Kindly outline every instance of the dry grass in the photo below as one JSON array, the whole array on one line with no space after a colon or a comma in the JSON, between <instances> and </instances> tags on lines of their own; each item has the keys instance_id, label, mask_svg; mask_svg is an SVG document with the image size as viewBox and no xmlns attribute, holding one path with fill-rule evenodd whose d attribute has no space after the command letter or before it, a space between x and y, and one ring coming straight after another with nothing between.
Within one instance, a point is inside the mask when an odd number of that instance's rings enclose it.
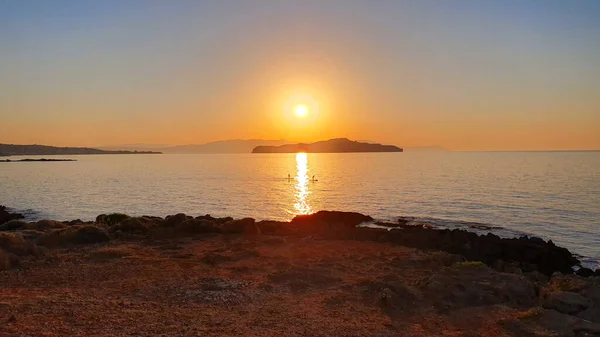
<instances>
[{"instance_id":1,"label":"dry grass","mask_svg":"<svg viewBox=\"0 0 600 337\"><path fill-rule=\"evenodd\" d=\"M58 230L51 232L44 236L39 238L39 244L50 247L65 246L75 244L91 244L95 243L106 242L110 240L110 238L105 230L99 227L91 225L84 225L82 226L74 226L67 228Z\"/></svg>"},{"instance_id":2,"label":"dry grass","mask_svg":"<svg viewBox=\"0 0 600 337\"><path fill-rule=\"evenodd\" d=\"M0 249L2 249L6 252L14 254L18 256L25 256L29 255L38 256L42 253L37 246L33 243L24 239L22 235L15 233L0 232Z\"/></svg>"},{"instance_id":3,"label":"dry grass","mask_svg":"<svg viewBox=\"0 0 600 337\"><path fill-rule=\"evenodd\" d=\"M540 307L535 307L528 310L519 312L516 315L516 319L521 320L534 318L538 316L542 313L543 309Z\"/></svg>"}]
</instances>

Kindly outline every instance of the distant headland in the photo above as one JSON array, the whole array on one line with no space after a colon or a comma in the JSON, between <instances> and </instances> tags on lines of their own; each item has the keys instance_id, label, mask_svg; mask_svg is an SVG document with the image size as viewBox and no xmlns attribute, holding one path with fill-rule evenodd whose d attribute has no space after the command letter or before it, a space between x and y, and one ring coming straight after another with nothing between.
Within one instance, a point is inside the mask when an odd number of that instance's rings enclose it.
<instances>
[{"instance_id":1,"label":"distant headland","mask_svg":"<svg viewBox=\"0 0 600 337\"><path fill-rule=\"evenodd\" d=\"M340 153L363 152L403 152L402 148L392 145L387 145L368 143L364 143L350 140L346 138L338 138L312 143L289 144L278 146L258 146L253 149L251 153L294 153L298 152L317 153Z\"/></svg>"},{"instance_id":2,"label":"distant headland","mask_svg":"<svg viewBox=\"0 0 600 337\"><path fill-rule=\"evenodd\" d=\"M106 154L159 154L162 152L146 151L125 151L121 150L115 151L110 151L91 148L79 147L59 147L40 145L24 145L4 144L0 144L0 153L4 156L42 155L73 155Z\"/></svg>"},{"instance_id":3,"label":"distant headland","mask_svg":"<svg viewBox=\"0 0 600 337\"><path fill-rule=\"evenodd\" d=\"M77 160L71 159L49 159L45 158L35 159L27 158L25 159L16 160L6 159L0 159L0 163L6 163L25 162L72 162Z\"/></svg>"}]
</instances>

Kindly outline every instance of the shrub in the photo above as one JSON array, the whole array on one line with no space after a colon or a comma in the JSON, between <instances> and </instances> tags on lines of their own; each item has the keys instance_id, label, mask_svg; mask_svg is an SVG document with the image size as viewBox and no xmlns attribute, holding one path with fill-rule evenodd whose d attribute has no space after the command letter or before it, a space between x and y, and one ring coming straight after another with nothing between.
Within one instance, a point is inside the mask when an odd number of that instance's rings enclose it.
<instances>
[{"instance_id":1,"label":"shrub","mask_svg":"<svg viewBox=\"0 0 600 337\"><path fill-rule=\"evenodd\" d=\"M466 261L464 262L458 262L453 265L453 267L462 268L483 268L487 266L482 262L480 261Z\"/></svg>"},{"instance_id":2,"label":"shrub","mask_svg":"<svg viewBox=\"0 0 600 337\"><path fill-rule=\"evenodd\" d=\"M24 221L20 220L12 220L0 225L0 231L8 231L24 229L27 225L28 224Z\"/></svg>"},{"instance_id":3,"label":"shrub","mask_svg":"<svg viewBox=\"0 0 600 337\"><path fill-rule=\"evenodd\" d=\"M12 266L11 259L9 256L9 254L4 251L5 250L0 249L0 271L10 269Z\"/></svg>"},{"instance_id":4,"label":"shrub","mask_svg":"<svg viewBox=\"0 0 600 337\"><path fill-rule=\"evenodd\" d=\"M40 251L36 245L32 242L25 240L21 234L12 233L0 232L0 249L7 253L11 253L20 256L24 256L29 255L38 256L40 255Z\"/></svg>"},{"instance_id":5,"label":"shrub","mask_svg":"<svg viewBox=\"0 0 600 337\"><path fill-rule=\"evenodd\" d=\"M73 244L91 244L109 241L110 238L105 230L99 227L90 225L77 226L79 225L54 231L47 234L39 239L39 244L47 246L63 246Z\"/></svg>"},{"instance_id":6,"label":"shrub","mask_svg":"<svg viewBox=\"0 0 600 337\"><path fill-rule=\"evenodd\" d=\"M108 226L112 226L117 224L122 221L129 219L129 215L120 213L112 213L103 217L99 223L102 223ZM97 222L98 218L96 218ZM100 217L100 216L101 215L97 216Z\"/></svg>"},{"instance_id":7,"label":"shrub","mask_svg":"<svg viewBox=\"0 0 600 337\"><path fill-rule=\"evenodd\" d=\"M44 231L50 229L60 229L68 227L64 223L52 220L40 220L39 222L27 224L25 227L25 229L35 230L40 231Z\"/></svg>"}]
</instances>

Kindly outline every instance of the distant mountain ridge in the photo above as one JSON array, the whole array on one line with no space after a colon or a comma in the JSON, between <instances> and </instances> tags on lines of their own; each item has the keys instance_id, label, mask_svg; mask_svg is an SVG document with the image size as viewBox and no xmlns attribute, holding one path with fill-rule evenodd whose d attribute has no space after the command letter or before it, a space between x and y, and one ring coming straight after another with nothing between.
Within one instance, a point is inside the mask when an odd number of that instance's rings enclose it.
<instances>
[{"instance_id":1,"label":"distant mountain ridge","mask_svg":"<svg viewBox=\"0 0 600 337\"><path fill-rule=\"evenodd\" d=\"M451 151L441 146L416 146L414 147L404 147L405 152L448 152Z\"/></svg>"},{"instance_id":2,"label":"distant mountain ridge","mask_svg":"<svg viewBox=\"0 0 600 337\"><path fill-rule=\"evenodd\" d=\"M37 155L72 155L95 154L160 154L160 152L146 151L107 151L93 148L79 147L58 147L34 144L33 145L0 144L0 153L5 156Z\"/></svg>"},{"instance_id":3,"label":"distant mountain ridge","mask_svg":"<svg viewBox=\"0 0 600 337\"><path fill-rule=\"evenodd\" d=\"M298 152L317 153L339 153L362 152L403 152L402 148L392 145L387 145L367 143L363 143L350 140L346 138L338 138L308 144L304 143L294 144L289 144L278 146L258 146L253 149L251 153L294 153Z\"/></svg>"},{"instance_id":4,"label":"distant mountain ridge","mask_svg":"<svg viewBox=\"0 0 600 337\"><path fill-rule=\"evenodd\" d=\"M230 140L216 141L203 144L180 145L176 146L160 145L160 147L152 148L152 145L141 144L104 147L99 147L102 149L117 149L119 148L131 150L150 150L159 151L166 154L205 154L250 153L256 147L261 145L272 146L276 146L285 144L288 142L284 140L247 139L234 139Z\"/></svg>"}]
</instances>

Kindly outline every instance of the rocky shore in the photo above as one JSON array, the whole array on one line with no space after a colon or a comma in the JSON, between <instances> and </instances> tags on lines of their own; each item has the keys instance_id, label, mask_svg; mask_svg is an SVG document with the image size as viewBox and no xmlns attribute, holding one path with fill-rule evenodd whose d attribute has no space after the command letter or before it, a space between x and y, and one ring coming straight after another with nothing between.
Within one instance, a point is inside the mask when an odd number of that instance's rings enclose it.
<instances>
[{"instance_id":1,"label":"rocky shore","mask_svg":"<svg viewBox=\"0 0 600 337\"><path fill-rule=\"evenodd\" d=\"M99 215L95 222L43 220L27 223L0 206L0 336L115 336L122 335L281 336L547 336L600 336L600 271L582 268L572 271L580 263L568 250L537 238L502 239L492 234L483 236L460 230L435 230L398 223L379 223L379 229L359 226L374 219L358 213L324 211L296 217L290 222L262 221L179 214L165 217L132 217L122 214Z\"/></svg>"}]
</instances>

